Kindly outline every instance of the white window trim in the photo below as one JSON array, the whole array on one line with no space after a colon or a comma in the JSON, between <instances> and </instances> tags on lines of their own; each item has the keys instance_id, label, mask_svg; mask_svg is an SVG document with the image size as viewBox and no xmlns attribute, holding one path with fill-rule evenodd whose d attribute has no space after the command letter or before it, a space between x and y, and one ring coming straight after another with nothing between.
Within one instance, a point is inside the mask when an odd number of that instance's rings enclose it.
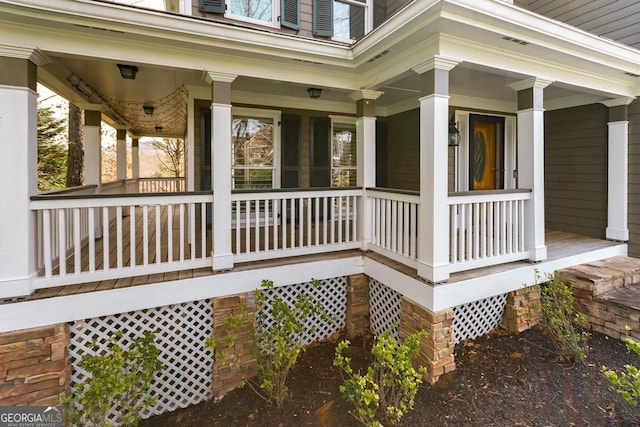
<instances>
[{"instance_id":1,"label":"white window trim","mask_svg":"<svg viewBox=\"0 0 640 427\"><path fill-rule=\"evenodd\" d=\"M257 118L268 118L273 120L273 137L274 151L273 168L274 172L273 181L273 188L276 189L280 188L281 184L281 152L281 111L277 110L258 109L252 108L236 107L232 107L232 119L237 116ZM230 168L234 169L233 163ZM244 168L252 168L250 167L241 167Z\"/></svg>"},{"instance_id":2,"label":"white window trim","mask_svg":"<svg viewBox=\"0 0 640 427\"><path fill-rule=\"evenodd\" d=\"M330 146L331 153L330 164L331 165L330 170L331 185L333 188L333 170L354 170L357 176L358 171L357 156L357 151L356 154L356 166L347 166L333 167L333 140L334 124L344 124L356 126L357 121L356 117L333 115L329 115L331 122L330 137L331 135ZM358 131L356 127L356 138ZM356 148L357 150L357 143Z\"/></svg>"},{"instance_id":3,"label":"white window trim","mask_svg":"<svg viewBox=\"0 0 640 427\"><path fill-rule=\"evenodd\" d=\"M455 177L457 181L454 187L456 191L469 191L469 129L469 116L472 114L478 114L488 116L500 117L505 119L505 131L504 176L504 189L516 189L516 179L513 172L517 169L516 156L516 140L517 134L516 121L516 117L511 115L497 114L482 112L459 110L455 110L454 115L461 137L459 146L454 150L457 150L457 159L454 160L457 170Z\"/></svg>"},{"instance_id":4,"label":"white window trim","mask_svg":"<svg viewBox=\"0 0 640 427\"><path fill-rule=\"evenodd\" d=\"M242 21L254 24L276 28L280 28L280 0L271 0L272 4L272 21L264 21L243 16L237 15L231 13L231 0L225 0L225 4L226 6L225 10L224 17L235 20Z\"/></svg>"},{"instance_id":5,"label":"white window trim","mask_svg":"<svg viewBox=\"0 0 640 427\"><path fill-rule=\"evenodd\" d=\"M341 3L362 7L365 9L364 30L364 35L368 34L373 28L373 8L372 6L373 0L368 0L364 3L358 1L350 0L333 0L333 3L337 1ZM357 40L350 39L346 39L335 37L330 38L334 41L350 43L355 43Z\"/></svg>"}]
</instances>

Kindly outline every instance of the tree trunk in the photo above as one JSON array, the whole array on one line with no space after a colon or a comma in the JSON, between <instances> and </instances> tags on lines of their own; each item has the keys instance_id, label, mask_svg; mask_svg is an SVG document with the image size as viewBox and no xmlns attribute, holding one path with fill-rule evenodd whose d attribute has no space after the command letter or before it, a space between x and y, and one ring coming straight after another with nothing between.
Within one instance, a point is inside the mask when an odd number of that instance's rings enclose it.
<instances>
[{"instance_id":1,"label":"tree trunk","mask_svg":"<svg viewBox=\"0 0 640 427\"><path fill-rule=\"evenodd\" d=\"M68 142L67 171L66 182L66 186L70 187L82 185L84 180L83 173L84 154L83 149L83 111L74 104L69 103L69 114L68 127L69 131Z\"/></svg>"}]
</instances>

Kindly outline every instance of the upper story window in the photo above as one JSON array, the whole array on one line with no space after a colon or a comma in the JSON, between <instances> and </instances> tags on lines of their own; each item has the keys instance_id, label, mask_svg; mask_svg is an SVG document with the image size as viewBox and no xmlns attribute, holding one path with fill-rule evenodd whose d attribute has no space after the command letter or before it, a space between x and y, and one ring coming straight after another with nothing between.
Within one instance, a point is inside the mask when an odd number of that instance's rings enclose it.
<instances>
[{"instance_id":1,"label":"upper story window","mask_svg":"<svg viewBox=\"0 0 640 427\"><path fill-rule=\"evenodd\" d=\"M327 36L337 40L346 41L351 41L358 40L372 29L373 21L372 9L370 6L371 0L313 0L313 33L317 36Z\"/></svg>"},{"instance_id":2,"label":"upper story window","mask_svg":"<svg viewBox=\"0 0 640 427\"><path fill-rule=\"evenodd\" d=\"M206 12L224 14L226 17L258 24L276 27L288 27L296 30L300 28L300 0L200 0L199 5L199 11Z\"/></svg>"}]
</instances>

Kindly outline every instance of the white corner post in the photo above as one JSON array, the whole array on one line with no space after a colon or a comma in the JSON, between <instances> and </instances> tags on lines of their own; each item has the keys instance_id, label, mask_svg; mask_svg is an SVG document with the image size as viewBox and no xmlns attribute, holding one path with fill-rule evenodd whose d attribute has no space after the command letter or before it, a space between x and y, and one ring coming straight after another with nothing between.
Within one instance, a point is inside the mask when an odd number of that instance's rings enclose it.
<instances>
[{"instance_id":1,"label":"white corner post","mask_svg":"<svg viewBox=\"0 0 640 427\"><path fill-rule=\"evenodd\" d=\"M608 141L608 209L606 235L607 239L619 241L629 241L628 216L628 141L629 135L628 106L635 98L621 98L601 102L609 108Z\"/></svg>"},{"instance_id":2,"label":"white corner post","mask_svg":"<svg viewBox=\"0 0 640 427\"><path fill-rule=\"evenodd\" d=\"M449 98L449 73L459 62L437 56L422 63L412 69L421 75L421 91L423 96L419 99L420 107L420 135L419 139L420 175L420 201L418 219L418 261L417 274L425 280L435 284L449 280L449 218L448 195L448 120Z\"/></svg>"},{"instance_id":3,"label":"white corner post","mask_svg":"<svg viewBox=\"0 0 640 427\"><path fill-rule=\"evenodd\" d=\"M135 137L132 140L132 179L140 179L139 156L139 138Z\"/></svg>"},{"instance_id":4,"label":"white corner post","mask_svg":"<svg viewBox=\"0 0 640 427\"><path fill-rule=\"evenodd\" d=\"M211 84L212 90L211 150L212 164L211 178L213 194L212 221L212 246L213 250L212 259L212 267L214 271L227 270L233 268L234 260L231 248L232 205L231 200L232 180L231 159L232 112L231 99L231 83L236 79L235 75L210 72L205 72L205 79Z\"/></svg>"},{"instance_id":5,"label":"white corner post","mask_svg":"<svg viewBox=\"0 0 640 427\"><path fill-rule=\"evenodd\" d=\"M517 92L518 105L517 120L517 145L518 155L517 159L518 181L518 188L531 189L531 198L525 202L524 223L524 242L525 250L529 252L529 260L535 262L547 259L547 249L545 241L544 174L544 117L543 96L544 88L553 82L535 77L508 85Z\"/></svg>"},{"instance_id":6,"label":"white corner post","mask_svg":"<svg viewBox=\"0 0 640 427\"><path fill-rule=\"evenodd\" d=\"M2 152L0 159L0 204L0 298L8 298L29 295L32 291L32 280L36 273L37 266L36 215L30 209L30 197L37 194L37 67L47 62L47 58L38 51L3 46L0 62L0 145Z\"/></svg>"},{"instance_id":7,"label":"white corner post","mask_svg":"<svg viewBox=\"0 0 640 427\"><path fill-rule=\"evenodd\" d=\"M116 150L117 172L117 180L127 180L127 167L126 160L127 156L126 150L127 152L126 142L127 132L126 128L116 128Z\"/></svg>"},{"instance_id":8,"label":"white corner post","mask_svg":"<svg viewBox=\"0 0 640 427\"><path fill-rule=\"evenodd\" d=\"M356 123L356 142L357 172L356 177L358 186L363 188L363 194L358 204L358 228L357 232L362 244L361 249L367 251L372 237L372 204L366 194L366 189L376 187L376 126L375 101L383 92L368 90L358 90L349 95L356 103L357 116Z\"/></svg>"}]
</instances>

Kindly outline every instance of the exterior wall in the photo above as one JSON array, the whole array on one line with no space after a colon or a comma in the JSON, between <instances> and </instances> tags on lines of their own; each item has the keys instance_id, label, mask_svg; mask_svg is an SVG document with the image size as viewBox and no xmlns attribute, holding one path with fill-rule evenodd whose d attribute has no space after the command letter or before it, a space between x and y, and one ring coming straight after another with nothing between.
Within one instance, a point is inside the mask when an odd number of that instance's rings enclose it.
<instances>
[{"instance_id":1,"label":"exterior wall","mask_svg":"<svg viewBox=\"0 0 640 427\"><path fill-rule=\"evenodd\" d=\"M415 109L384 118L388 126L387 143L387 187L390 188L419 191L419 110Z\"/></svg>"},{"instance_id":2,"label":"exterior wall","mask_svg":"<svg viewBox=\"0 0 640 427\"><path fill-rule=\"evenodd\" d=\"M545 214L546 228L600 238L604 238L607 225L607 151L608 138L607 134L608 108L600 104L594 104L574 108L545 112Z\"/></svg>"},{"instance_id":3,"label":"exterior wall","mask_svg":"<svg viewBox=\"0 0 640 427\"><path fill-rule=\"evenodd\" d=\"M640 99L629 105L629 166L628 217L629 235L628 250L629 256L640 257Z\"/></svg>"},{"instance_id":4,"label":"exterior wall","mask_svg":"<svg viewBox=\"0 0 640 427\"><path fill-rule=\"evenodd\" d=\"M60 395L67 390L71 370L67 355L67 346L69 342L69 332L66 324L17 331L0 334L0 406L27 405L39 405L46 406L60 404Z\"/></svg>"}]
</instances>

